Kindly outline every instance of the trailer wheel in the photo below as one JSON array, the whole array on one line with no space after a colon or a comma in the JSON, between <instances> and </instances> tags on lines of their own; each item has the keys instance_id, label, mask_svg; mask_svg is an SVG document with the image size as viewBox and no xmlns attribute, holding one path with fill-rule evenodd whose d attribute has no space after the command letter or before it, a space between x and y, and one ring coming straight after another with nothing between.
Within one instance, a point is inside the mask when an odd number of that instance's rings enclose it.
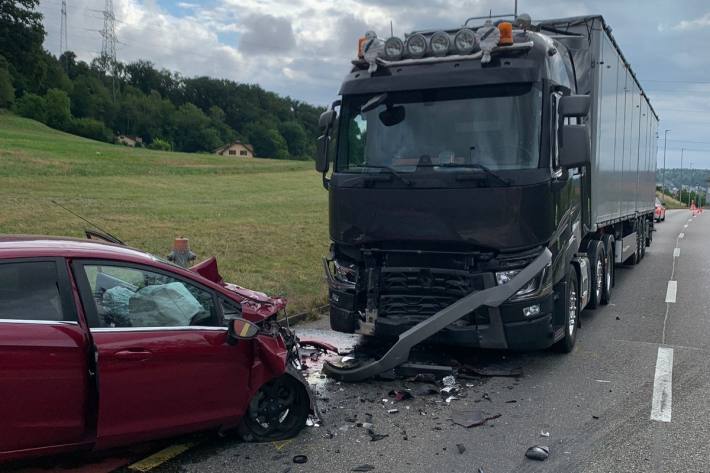
<instances>
[{"instance_id":1,"label":"trailer wheel","mask_svg":"<svg viewBox=\"0 0 710 473\"><path fill-rule=\"evenodd\" d=\"M604 235L601 240L604 248L605 267L604 278L604 287L602 295L601 303L605 305L610 303L612 290L614 284L615 268L614 239L612 235Z\"/></svg>"},{"instance_id":2,"label":"trailer wheel","mask_svg":"<svg viewBox=\"0 0 710 473\"><path fill-rule=\"evenodd\" d=\"M641 259L641 223L640 219L635 222L636 247L634 254L630 258L632 266L640 263Z\"/></svg>"},{"instance_id":3,"label":"trailer wheel","mask_svg":"<svg viewBox=\"0 0 710 473\"><path fill-rule=\"evenodd\" d=\"M646 219L646 224L647 228L646 235L646 246L649 247L651 246L653 238L654 227L654 223L651 219Z\"/></svg>"},{"instance_id":4,"label":"trailer wheel","mask_svg":"<svg viewBox=\"0 0 710 473\"><path fill-rule=\"evenodd\" d=\"M646 248L648 245L648 223L646 218L641 218L641 231L640 248L641 260L645 257Z\"/></svg>"},{"instance_id":5,"label":"trailer wheel","mask_svg":"<svg viewBox=\"0 0 710 473\"><path fill-rule=\"evenodd\" d=\"M593 309L597 308L602 302L606 269L603 243L598 240L593 240L588 243L587 254L589 258L591 271L590 292L590 296L588 308Z\"/></svg>"},{"instance_id":6,"label":"trailer wheel","mask_svg":"<svg viewBox=\"0 0 710 473\"><path fill-rule=\"evenodd\" d=\"M563 306L565 311L564 324L564 337L554 345L555 350L564 353L568 353L572 351L576 342L577 331L579 323L579 289L577 273L575 267L570 265L567 272L565 288L564 302Z\"/></svg>"}]
</instances>

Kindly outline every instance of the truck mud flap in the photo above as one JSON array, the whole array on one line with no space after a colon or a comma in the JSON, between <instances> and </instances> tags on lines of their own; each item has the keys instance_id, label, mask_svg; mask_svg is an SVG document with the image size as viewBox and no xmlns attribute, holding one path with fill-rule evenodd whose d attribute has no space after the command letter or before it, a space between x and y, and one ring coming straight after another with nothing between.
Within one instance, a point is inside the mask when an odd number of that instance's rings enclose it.
<instances>
[{"instance_id":1,"label":"truck mud flap","mask_svg":"<svg viewBox=\"0 0 710 473\"><path fill-rule=\"evenodd\" d=\"M472 293L455 302L401 334L395 343L382 358L363 364L337 366L327 361L323 364L323 372L330 377L347 382L359 382L390 371L407 362L410 356L410 349L481 306L498 307L512 296L551 263L552 255L547 247L534 261L523 269L509 282L504 285L495 287Z\"/></svg>"}]
</instances>

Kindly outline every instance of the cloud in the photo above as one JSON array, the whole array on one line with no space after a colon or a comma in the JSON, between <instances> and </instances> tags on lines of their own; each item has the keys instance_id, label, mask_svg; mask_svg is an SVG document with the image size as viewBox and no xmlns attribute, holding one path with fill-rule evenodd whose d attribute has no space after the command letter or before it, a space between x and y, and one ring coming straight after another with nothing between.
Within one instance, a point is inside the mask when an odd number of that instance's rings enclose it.
<instances>
[{"instance_id":1,"label":"cloud","mask_svg":"<svg viewBox=\"0 0 710 473\"><path fill-rule=\"evenodd\" d=\"M676 24L671 27L671 30L680 31L690 31L697 30L710 27L710 11L701 17L691 20L683 20Z\"/></svg>"},{"instance_id":2,"label":"cloud","mask_svg":"<svg viewBox=\"0 0 710 473\"><path fill-rule=\"evenodd\" d=\"M291 20L287 18L273 16L268 14L251 14L243 19L242 26L243 30L239 42L239 51L246 55L261 55L266 54L281 55L292 50L295 46L296 41L292 25Z\"/></svg>"}]
</instances>

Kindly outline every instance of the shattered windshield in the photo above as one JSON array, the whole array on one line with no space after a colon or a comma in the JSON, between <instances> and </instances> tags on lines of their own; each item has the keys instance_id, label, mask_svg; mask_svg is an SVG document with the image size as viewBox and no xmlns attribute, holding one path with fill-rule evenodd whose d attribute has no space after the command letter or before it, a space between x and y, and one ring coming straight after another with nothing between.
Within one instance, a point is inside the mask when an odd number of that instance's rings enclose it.
<instances>
[{"instance_id":1,"label":"shattered windshield","mask_svg":"<svg viewBox=\"0 0 710 473\"><path fill-rule=\"evenodd\" d=\"M345 99L340 134L345 137L339 150L338 170L353 172L382 172L385 168L399 172L414 172L419 168L426 167L438 170L483 166L492 170L511 170L537 168L539 164L542 103L542 92L537 84L509 84L504 85L398 92L350 97Z\"/></svg>"}]
</instances>

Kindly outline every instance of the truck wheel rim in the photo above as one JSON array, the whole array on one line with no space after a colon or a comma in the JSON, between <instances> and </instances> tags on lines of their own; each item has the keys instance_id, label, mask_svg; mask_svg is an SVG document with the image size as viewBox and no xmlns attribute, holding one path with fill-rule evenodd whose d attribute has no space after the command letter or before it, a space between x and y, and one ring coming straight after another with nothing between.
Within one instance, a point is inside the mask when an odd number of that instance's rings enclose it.
<instances>
[{"instance_id":1,"label":"truck wheel rim","mask_svg":"<svg viewBox=\"0 0 710 473\"><path fill-rule=\"evenodd\" d=\"M608 294L611 288L611 268L609 263L609 259L607 257L606 261L605 270L605 281L606 285L605 288L607 292Z\"/></svg>"},{"instance_id":2,"label":"truck wheel rim","mask_svg":"<svg viewBox=\"0 0 710 473\"><path fill-rule=\"evenodd\" d=\"M599 301L601 297L604 280L604 276L602 260L598 259L596 267L596 292L595 290L597 301Z\"/></svg>"},{"instance_id":3,"label":"truck wheel rim","mask_svg":"<svg viewBox=\"0 0 710 473\"><path fill-rule=\"evenodd\" d=\"M569 305L568 310L569 314L568 321L568 331L570 338L574 333L575 328L576 330L577 310L577 294L575 288L571 288L569 296Z\"/></svg>"}]
</instances>

